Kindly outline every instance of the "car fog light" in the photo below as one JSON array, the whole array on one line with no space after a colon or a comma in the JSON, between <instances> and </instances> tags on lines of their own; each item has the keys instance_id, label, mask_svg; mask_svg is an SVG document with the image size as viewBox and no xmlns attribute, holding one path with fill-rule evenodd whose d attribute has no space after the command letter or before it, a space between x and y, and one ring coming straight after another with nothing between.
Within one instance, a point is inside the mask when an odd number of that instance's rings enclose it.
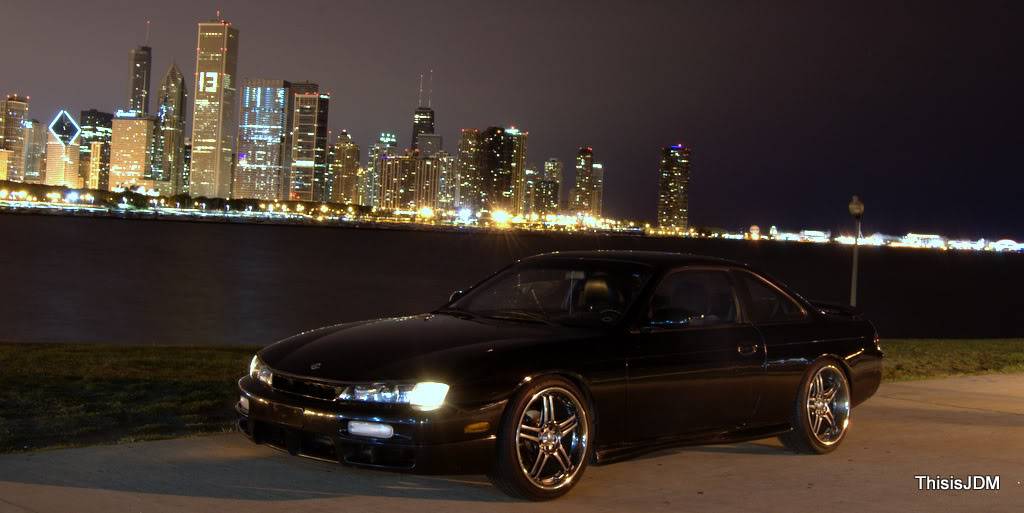
<instances>
[{"instance_id":1,"label":"car fog light","mask_svg":"<svg viewBox=\"0 0 1024 513\"><path fill-rule=\"evenodd\" d=\"M393 427L387 424L357 421L349 421L348 426L348 431L350 434L375 438L384 439L390 438L394 435Z\"/></svg>"},{"instance_id":2,"label":"car fog light","mask_svg":"<svg viewBox=\"0 0 1024 513\"><path fill-rule=\"evenodd\" d=\"M239 406L240 410L247 413L249 409L250 406L248 397L242 396L240 396L239 402Z\"/></svg>"}]
</instances>

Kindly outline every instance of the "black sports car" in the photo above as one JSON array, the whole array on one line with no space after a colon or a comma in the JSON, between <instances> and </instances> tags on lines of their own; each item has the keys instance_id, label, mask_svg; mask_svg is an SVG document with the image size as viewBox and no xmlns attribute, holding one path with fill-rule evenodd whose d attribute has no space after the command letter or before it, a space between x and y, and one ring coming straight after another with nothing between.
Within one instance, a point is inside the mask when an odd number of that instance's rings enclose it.
<instances>
[{"instance_id":1,"label":"black sports car","mask_svg":"<svg viewBox=\"0 0 1024 513\"><path fill-rule=\"evenodd\" d=\"M604 463L668 445L745 440L778 435L786 447L804 453L826 453L838 447L848 431L851 408L873 395L880 383L882 354L874 326L847 308L812 304L781 284L743 265L723 260L667 253L612 251L541 254L513 264L466 291L455 292L447 305L428 314L342 324L302 333L262 349L252 360L249 374L238 381L240 427L252 439L299 455L373 468L435 473L488 472L495 484L511 495L537 500L559 497L577 483L589 463Z\"/></svg>"}]
</instances>

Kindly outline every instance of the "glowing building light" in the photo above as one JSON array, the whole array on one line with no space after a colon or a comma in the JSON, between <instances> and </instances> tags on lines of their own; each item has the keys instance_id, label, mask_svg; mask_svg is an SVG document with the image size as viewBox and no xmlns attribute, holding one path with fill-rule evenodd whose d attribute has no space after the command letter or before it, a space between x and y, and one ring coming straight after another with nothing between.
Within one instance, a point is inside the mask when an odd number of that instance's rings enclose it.
<instances>
[{"instance_id":1,"label":"glowing building light","mask_svg":"<svg viewBox=\"0 0 1024 513\"><path fill-rule=\"evenodd\" d=\"M498 210L491 213L491 220L498 224L506 224L511 220L511 215L507 212L503 210Z\"/></svg>"}]
</instances>

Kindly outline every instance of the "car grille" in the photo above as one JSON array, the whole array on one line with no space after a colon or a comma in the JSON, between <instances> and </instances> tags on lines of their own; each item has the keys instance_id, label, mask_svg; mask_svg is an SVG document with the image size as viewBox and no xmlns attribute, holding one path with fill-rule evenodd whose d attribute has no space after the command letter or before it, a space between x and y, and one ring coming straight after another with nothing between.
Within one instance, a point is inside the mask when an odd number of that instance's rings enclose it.
<instances>
[{"instance_id":1,"label":"car grille","mask_svg":"<svg viewBox=\"0 0 1024 513\"><path fill-rule=\"evenodd\" d=\"M317 399L328 401L334 401L345 388L339 385L333 385L279 374L275 373L273 377L273 388L277 391Z\"/></svg>"}]
</instances>

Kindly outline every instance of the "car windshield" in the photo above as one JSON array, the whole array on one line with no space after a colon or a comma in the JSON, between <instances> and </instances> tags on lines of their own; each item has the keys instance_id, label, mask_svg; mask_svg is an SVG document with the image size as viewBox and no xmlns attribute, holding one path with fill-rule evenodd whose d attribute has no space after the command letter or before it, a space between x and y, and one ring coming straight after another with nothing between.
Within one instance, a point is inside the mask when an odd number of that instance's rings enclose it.
<instances>
[{"instance_id":1,"label":"car windshield","mask_svg":"<svg viewBox=\"0 0 1024 513\"><path fill-rule=\"evenodd\" d=\"M621 262L583 262L574 260L550 261L530 262L512 267L478 286L450 305L450 309L485 317L528 322L542 322L581 326L608 326L618 323L641 291L652 272L646 266Z\"/></svg>"}]
</instances>

